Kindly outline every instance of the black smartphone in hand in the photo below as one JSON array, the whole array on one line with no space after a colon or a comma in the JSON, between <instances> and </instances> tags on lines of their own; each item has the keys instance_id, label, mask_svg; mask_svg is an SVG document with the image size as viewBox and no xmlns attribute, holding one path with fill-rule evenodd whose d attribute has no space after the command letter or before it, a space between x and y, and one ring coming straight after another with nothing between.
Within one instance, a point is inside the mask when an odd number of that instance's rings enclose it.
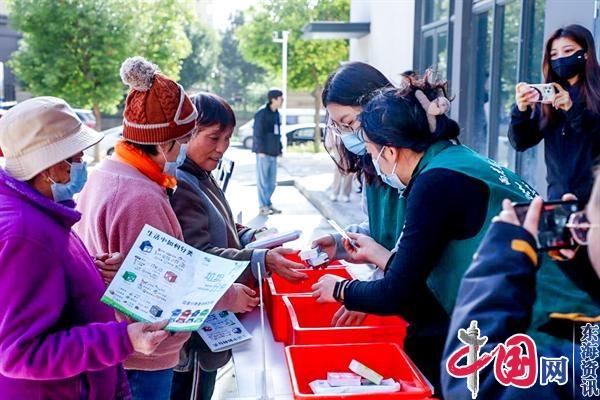
<instances>
[{"instance_id":1,"label":"black smartphone in hand","mask_svg":"<svg viewBox=\"0 0 600 400\"><path fill-rule=\"evenodd\" d=\"M572 249L578 246L572 237L570 229L566 226L569 220L570 215L581 210L578 200L570 200L568 201L554 201L544 202L539 221L537 243L537 250L542 252L561 249ZM530 203L513 203L514 209L521 224L523 225Z\"/></svg>"}]
</instances>

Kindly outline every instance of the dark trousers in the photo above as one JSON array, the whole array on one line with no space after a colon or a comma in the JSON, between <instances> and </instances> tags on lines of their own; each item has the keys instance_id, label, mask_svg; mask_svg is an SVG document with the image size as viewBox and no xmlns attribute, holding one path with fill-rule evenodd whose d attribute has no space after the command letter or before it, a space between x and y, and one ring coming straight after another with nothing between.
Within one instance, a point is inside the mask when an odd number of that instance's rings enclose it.
<instances>
[{"instance_id":1,"label":"dark trousers","mask_svg":"<svg viewBox=\"0 0 600 400\"><path fill-rule=\"evenodd\" d=\"M210 400L214 392L217 374L217 371L210 371L212 372L203 371L196 362L195 368L187 372L174 372L171 393L171 400Z\"/></svg>"}]
</instances>

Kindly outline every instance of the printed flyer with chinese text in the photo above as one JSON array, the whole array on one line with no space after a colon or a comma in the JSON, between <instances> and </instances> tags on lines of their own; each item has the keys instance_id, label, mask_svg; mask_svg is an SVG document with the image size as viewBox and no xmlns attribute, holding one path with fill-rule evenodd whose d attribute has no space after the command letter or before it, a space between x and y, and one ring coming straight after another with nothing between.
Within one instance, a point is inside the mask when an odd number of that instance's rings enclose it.
<instances>
[{"instance_id":1,"label":"printed flyer with chinese text","mask_svg":"<svg viewBox=\"0 0 600 400\"><path fill-rule=\"evenodd\" d=\"M152 322L169 319L169 323L165 329L172 331L194 331L199 329L225 291L232 285L248 265L247 261L235 261L208 254L192 247L146 224L101 300L105 303L138 321Z\"/></svg>"}]
</instances>

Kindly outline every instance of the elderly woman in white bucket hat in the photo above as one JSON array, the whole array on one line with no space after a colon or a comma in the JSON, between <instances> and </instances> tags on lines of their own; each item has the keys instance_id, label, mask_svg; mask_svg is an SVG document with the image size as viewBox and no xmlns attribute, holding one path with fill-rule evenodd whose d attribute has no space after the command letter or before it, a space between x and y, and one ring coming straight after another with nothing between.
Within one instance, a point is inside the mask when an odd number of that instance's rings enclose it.
<instances>
[{"instance_id":1,"label":"elderly woman in white bucket hat","mask_svg":"<svg viewBox=\"0 0 600 400\"><path fill-rule=\"evenodd\" d=\"M82 151L98 142L103 136L83 125L69 105L61 99L52 97L37 97L15 105L0 121L0 145L5 157L5 167L0 169L0 319L0 394L6 399L103 399L130 398L130 393L121 364L133 351L151 353L167 335L160 324L114 322L114 311L99 301L105 287L92 258L71 228L82 216L74 209L73 194L81 189L86 180L85 165L81 164Z\"/></svg>"}]
</instances>

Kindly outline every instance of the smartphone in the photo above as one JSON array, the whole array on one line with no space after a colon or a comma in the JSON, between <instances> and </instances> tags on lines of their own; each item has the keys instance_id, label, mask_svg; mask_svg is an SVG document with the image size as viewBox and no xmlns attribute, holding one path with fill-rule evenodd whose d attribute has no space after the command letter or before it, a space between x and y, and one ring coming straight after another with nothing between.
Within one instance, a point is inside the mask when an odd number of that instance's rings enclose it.
<instances>
[{"instance_id":1,"label":"smartphone","mask_svg":"<svg viewBox=\"0 0 600 400\"><path fill-rule=\"evenodd\" d=\"M537 249L542 252L551 250L566 249L571 249L577 246L567 225L570 215L581 210L578 200L572 200L570 201L550 201L544 203L540 217L538 230L537 245ZM513 203L517 216L521 224L524 222L530 203Z\"/></svg>"},{"instance_id":2,"label":"smartphone","mask_svg":"<svg viewBox=\"0 0 600 400\"><path fill-rule=\"evenodd\" d=\"M358 247L357 246L354 240L349 237L345 230L344 230L333 220L328 218L327 222L341 235L343 239L347 240L350 245L354 248Z\"/></svg>"},{"instance_id":3,"label":"smartphone","mask_svg":"<svg viewBox=\"0 0 600 400\"><path fill-rule=\"evenodd\" d=\"M550 83L545 83L541 84L533 84L527 85L536 91L538 95L536 102L540 102L546 104L550 104L553 100L556 93L554 86Z\"/></svg>"}]
</instances>

